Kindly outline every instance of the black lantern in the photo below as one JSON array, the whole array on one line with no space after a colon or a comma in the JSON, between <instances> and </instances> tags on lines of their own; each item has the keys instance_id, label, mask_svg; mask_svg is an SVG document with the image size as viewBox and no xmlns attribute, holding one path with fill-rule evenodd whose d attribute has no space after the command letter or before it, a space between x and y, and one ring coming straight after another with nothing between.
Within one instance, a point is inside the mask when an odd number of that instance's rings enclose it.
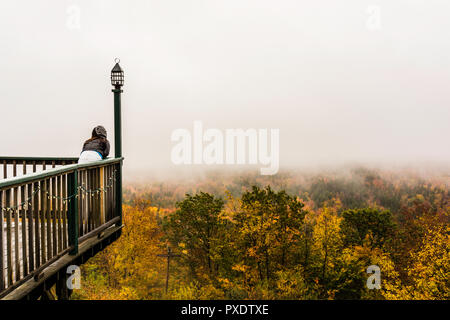
<instances>
[{"instance_id":1,"label":"black lantern","mask_svg":"<svg viewBox=\"0 0 450 320\"><path fill-rule=\"evenodd\" d=\"M122 69L119 64L120 61L117 57L115 60L116 64L115 65L111 71L111 84L116 87L120 87L123 86L124 82L124 73Z\"/></svg>"}]
</instances>

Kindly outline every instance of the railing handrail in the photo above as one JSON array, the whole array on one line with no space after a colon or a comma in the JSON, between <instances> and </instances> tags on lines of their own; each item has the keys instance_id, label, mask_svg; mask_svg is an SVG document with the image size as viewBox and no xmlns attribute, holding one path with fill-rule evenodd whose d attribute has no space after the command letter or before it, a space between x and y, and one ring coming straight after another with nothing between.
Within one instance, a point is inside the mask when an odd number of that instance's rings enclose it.
<instances>
[{"instance_id":1,"label":"railing handrail","mask_svg":"<svg viewBox=\"0 0 450 320\"><path fill-rule=\"evenodd\" d=\"M18 162L29 161L34 161L38 162L49 161L49 162L54 161L61 163L62 162L70 162L77 161L79 157L35 157L15 156L0 156L0 160L1 162L6 161L8 165L9 164L13 164L14 161Z\"/></svg>"},{"instance_id":2,"label":"railing handrail","mask_svg":"<svg viewBox=\"0 0 450 320\"><path fill-rule=\"evenodd\" d=\"M100 160L86 163L82 164L77 164L65 165L61 167L49 169L45 171L27 174L19 177L13 177L2 180L0 180L0 189L26 184L44 179L66 173L70 173L78 169L89 168L94 168L102 166L109 164L121 162L125 158L123 157L119 158L108 158L104 160Z\"/></svg>"}]
</instances>

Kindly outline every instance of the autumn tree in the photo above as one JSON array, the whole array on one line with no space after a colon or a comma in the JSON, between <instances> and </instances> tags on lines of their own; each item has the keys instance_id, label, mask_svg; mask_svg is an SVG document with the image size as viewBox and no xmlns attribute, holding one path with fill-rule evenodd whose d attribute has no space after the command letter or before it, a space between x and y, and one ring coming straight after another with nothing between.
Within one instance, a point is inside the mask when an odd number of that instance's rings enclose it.
<instances>
[{"instance_id":1,"label":"autumn tree","mask_svg":"<svg viewBox=\"0 0 450 320\"><path fill-rule=\"evenodd\" d=\"M258 272L259 279L268 281L272 279L274 272L291 266L298 261L294 261L299 244L300 238L301 228L305 214L303 208L304 204L294 197L290 196L284 191L275 192L268 186L263 189L253 186L252 190L244 193L241 199L241 207L234 218L236 225L241 256L243 264L250 267Z\"/></svg>"},{"instance_id":2,"label":"autumn tree","mask_svg":"<svg viewBox=\"0 0 450 320\"><path fill-rule=\"evenodd\" d=\"M450 300L450 227L447 225L428 229L421 243L420 250L411 253L411 257L413 262L412 266L408 270L408 275L412 281L412 285L404 290L401 299L405 297L405 290L407 293L405 298L414 299L423 299L427 300L431 299L446 300Z\"/></svg>"},{"instance_id":3,"label":"autumn tree","mask_svg":"<svg viewBox=\"0 0 450 320\"><path fill-rule=\"evenodd\" d=\"M331 208L325 207L321 209L320 213L317 217L313 230L313 252L311 273L314 274L314 278L320 283L323 289L322 297L328 297L331 284L336 281L338 268L343 247L340 226L342 218L338 217L336 212L334 212Z\"/></svg>"},{"instance_id":4,"label":"autumn tree","mask_svg":"<svg viewBox=\"0 0 450 320\"><path fill-rule=\"evenodd\" d=\"M220 257L215 253L221 241L221 238L226 231L226 220L222 219L220 215L224 204L223 200L207 193L201 192L192 196L187 194L184 200L177 203L177 210L164 221L164 228L167 238L174 246L181 247L185 252L181 259L189 266L192 278L198 279L202 275L215 276L219 268Z\"/></svg>"},{"instance_id":5,"label":"autumn tree","mask_svg":"<svg viewBox=\"0 0 450 320\"><path fill-rule=\"evenodd\" d=\"M394 232L395 228L391 213L387 210L383 211L371 208L366 208L362 209L355 209L347 210L342 213L343 220L341 224L341 229L343 234L345 246L358 245L362 245L367 236L370 235L373 247L380 247L384 245L386 241L390 240Z\"/></svg>"}]
</instances>

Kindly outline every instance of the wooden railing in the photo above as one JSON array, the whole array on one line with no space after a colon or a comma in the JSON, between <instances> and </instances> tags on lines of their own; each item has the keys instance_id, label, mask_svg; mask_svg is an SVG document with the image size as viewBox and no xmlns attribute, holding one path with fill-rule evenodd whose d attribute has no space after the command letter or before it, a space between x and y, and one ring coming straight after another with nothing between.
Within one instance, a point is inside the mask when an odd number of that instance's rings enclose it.
<instances>
[{"instance_id":1,"label":"wooden railing","mask_svg":"<svg viewBox=\"0 0 450 320\"><path fill-rule=\"evenodd\" d=\"M0 179L5 179L9 177L15 177L19 175L24 175L31 172L38 172L46 170L52 168L58 167L63 165L76 164L79 158L63 158L41 157L0 157Z\"/></svg>"},{"instance_id":2,"label":"wooden railing","mask_svg":"<svg viewBox=\"0 0 450 320\"><path fill-rule=\"evenodd\" d=\"M72 159L58 159L40 158L14 159L0 158L0 162L15 166L22 164L25 168L29 165L43 164L45 171L32 173L10 178L0 180L0 221L2 225L0 229L0 247L2 254L0 261L0 298L33 277L37 280L44 269L64 255L77 253L79 244L87 239L100 233L108 227L121 224L121 172L122 158L110 159L84 164L75 164L63 165L67 163L73 163ZM48 160L52 166L62 165L57 168L47 169Z\"/></svg>"}]
</instances>

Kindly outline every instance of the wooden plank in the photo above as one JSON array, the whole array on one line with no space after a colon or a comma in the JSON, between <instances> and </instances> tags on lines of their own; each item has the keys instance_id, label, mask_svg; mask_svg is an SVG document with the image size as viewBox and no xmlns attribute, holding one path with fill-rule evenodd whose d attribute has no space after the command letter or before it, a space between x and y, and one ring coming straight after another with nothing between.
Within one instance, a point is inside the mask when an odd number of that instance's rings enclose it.
<instances>
[{"instance_id":1,"label":"wooden plank","mask_svg":"<svg viewBox=\"0 0 450 320\"><path fill-rule=\"evenodd\" d=\"M46 240L46 217L45 217L47 198L45 191L47 187L47 181L43 180L40 184L41 189L40 192L40 237L41 259L41 263L44 264L47 260L47 254L46 247L47 249Z\"/></svg>"},{"instance_id":2,"label":"wooden plank","mask_svg":"<svg viewBox=\"0 0 450 320\"><path fill-rule=\"evenodd\" d=\"M93 229L92 224L93 226L93 210L94 212L93 203L93 198L91 193L89 192L88 191L87 196L89 199L88 223L88 232L89 232ZM88 190L91 190L93 187L93 174L92 169L88 170L87 171L87 175L89 183L88 186Z\"/></svg>"},{"instance_id":3,"label":"wooden plank","mask_svg":"<svg viewBox=\"0 0 450 320\"><path fill-rule=\"evenodd\" d=\"M28 294L34 289L41 285L48 279L54 276L58 272L62 269L73 263L83 255L99 244L106 241L110 237L115 236L113 235L122 228L113 226L105 230L105 235L101 238L93 237L85 241L79 246L79 252L75 255L66 254L55 262L43 270L43 277L39 281L35 281L33 278L27 281L12 292L1 298L1 300L19 300L23 298Z\"/></svg>"},{"instance_id":4,"label":"wooden plank","mask_svg":"<svg viewBox=\"0 0 450 320\"><path fill-rule=\"evenodd\" d=\"M92 194L93 202L93 225L92 230L96 229L98 226L99 208L99 204L97 192L93 192ZM92 170L93 180L93 185L92 190L94 191L97 189L98 185L98 179L97 181L98 173L98 169L94 169Z\"/></svg>"},{"instance_id":5,"label":"wooden plank","mask_svg":"<svg viewBox=\"0 0 450 320\"><path fill-rule=\"evenodd\" d=\"M22 273L25 277L28 273L28 265L27 242L27 212L24 208L28 207L28 200L26 203L27 197L27 193L25 192L26 187L25 185L20 187L21 201L22 205L21 210L21 230L22 236L21 240L22 246Z\"/></svg>"},{"instance_id":6,"label":"wooden plank","mask_svg":"<svg viewBox=\"0 0 450 320\"><path fill-rule=\"evenodd\" d=\"M11 204L11 189L7 189L5 192L5 207L7 208L6 217L7 248L6 252L7 256L7 286L9 286L13 283L12 254L12 231L11 214L11 210L9 209Z\"/></svg>"},{"instance_id":7,"label":"wooden plank","mask_svg":"<svg viewBox=\"0 0 450 320\"><path fill-rule=\"evenodd\" d=\"M85 200L84 193L83 189L78 189L78 197L77 201L78 201L79 216L79 220L78 224L79 228L79 235L85 234L84 233L84 224L85 204ZM79 172L78 170L78 182L80 186L85 186L84 177L84 170L80 170Z\"/></svg>"},{"instance_id":8,"label":"wooden plank","mask_svg":"<svg viewBox=\"0 0 450 320\"><path fill-rule=\"evenodd\" d=\"M109 166L109 175L111 179L109 182L109 187L110 185L108 192L109 192L109 196L110 214L109 219L112 219L114 216L114 194L114 182L113 178L114 168L113 166Z\"/></svg>"},{"instance_id":9,"label":"wooden plank","mask_svg":"<svg viewBox=\"0 0 450 320\"><path fill-rule=\"evenodd\" d=\"M16 282L20 280L20 261L19 250L20 246L19 241L19 217L18 196L18 189L17 187L13 189L13 205L15 208L14 212L13 210L14 218L14 249L15 267L14 269Z\"/></svg>"},{"instance_id":10,"label":"wooden plank","mask_svg":"<svg viewBox=\"0 0 450 320\"><path fill-rule=\"evenodd\" d=\"M13 177L16 177L17 175L17 162L15 159L13 162Z\"/></svg>"},{"instance_id":11,"label":"wooden plank","mask_svg":"<svg viewBox=\"0 0 450 320\"><path fill-rule=\"evenodd\" d=\"M62 216L62 203L61 180L62 176L58 176L56 179L57 186L56 190L57 196L58 197L56 202L57 202L55 210L57 214L57 219L58 239L58 251L56 252L61 252L63 248L62 240L63 242L62 233L62 220L61 222Z\"/></svg>"},{"instance_id":12,"label":"wooden plank","mask_svg":"<svg viewBox=\"0 0 450 320\"><path fill-rule=\"evenodd\" d=\"M30 272L35 269L34 268L34 252L33 243L34 245L33 238L34 223L33 210L33 201L32 197L34 190L31 189L33 189L33 185L28 183L27 188L27 199L29 199L27 205L26 215L28 219L28 263Z\"/></svg>"},{"instance_id":13,"label":"wooden plank","mask_svg":"<svg viewBox=\"0 0 450 320\"><path fill-rule=\"evenodd\" d=\"M115 166L113 166L113 174L112 172L113 178L113 192L112 196L113 204L113 212L115 218L116 214L116 209L117 205L116 201L117 187L117 179L115 179L116 175L115 169L116 170L117 170Z\"/></svg>"},{"instance_id":14,"label":"wooden plank","mask_svg":"<svg viewBox=\"0 0 450 320\"><path fill-rule=\"evenodd\" d=\"M103 191L105 187L105 169L104 167L100 167L99 170L100 177L99 178L100 184L99 188L100 187L102 191L100 193L100 224L104 224L105 222L105 195Z\"/></svg>"},{"instance_id":15,"label":"wooden plank","mask_svg":"<svg viewBox=\"0 0 450 320\"><path fill-rule=\"evenodd\" d=\"M84 219L85 225L83 234L85 234L89 232L89 209L90 211L89 204L89 199L88 194L84 189L83 192L83 196L85 200L84 204L85 206L83 212ZM87 191L89 187L89 181L87 173L87 170L85 170L84 172L83 170L84 180L84 185L86 189Z\"/></svg>"},{"instance_id":16,"label":"wooden plank","mask_svg":"<svg viewBox=\"0 0 450 320\"><path fill-rule=\"evenodd\" d=\"M63 234L64 242L63 249L65 249L68 245L67 240L68 242L67 233L67 216L68 200L64 200L63 205ZM63 199L67 198L67 176L65 173L62 177L62 195ZM72 200L75 201L75 198Z\"/></svg>"},{"instance_id":17,"label":"wooden plank","mask_svg":"<svg viewBox=\"0 0 450 320\"><path fill-rule=\"evenodd\" d=\"M109 203L109 180L110 182L109 178L110 166L106 166L108 167L105 167L105 191L106 189L105 198L105 221L108 221L109 219L109 212L110 208Z\"/></svg>"},{"instance_id":18,"label":"wooden plank","mask_svg":"<svg viewBox=\"0 0 450 320\"><path fill-rule=\"evenodd\" d=\"M40 231L40 221L39 217L40 213L40 206L39 201L40 197L40 193L41 192L37 191L34 196L32 200L33 208L33 213L35 228L34 236L35 248L35 268L38 268L41 264L41 249L40 243L41 245L40 239L41 239L39 231ZM39 186L41 185L37 182L33 184L34 188L34 190L38 190Z\"/></svg>"},{"instance_id":19,"label":"wooden plank","mask_svg":"<svg viewBox=\"0 0 450 320\"><path fill-rule=\"evenodd\" d=\"M7 179L7 164L6 160L3 160L3 179Z\"/></svg>"},{"instance_id":20,"label":"wooden plank","mask_svg":"<svg viewBox=\"0 0 450 320\"><path fill-rule=\"evenodd\" d=\"M4 212L1 208L0 211L0 220L1 224L0 233L0 253L1 251L0 260L0 292L5 289L6 285L5 284L5 280L4 253ZM4 204L4 192L0 190L0 206L2 209L5 205Z\"/></svg>"},{"instance_id":21,"label":"wooden plank","mask_svg":"<svg viewBox=\"0 0 450 320\"><path fill-rule=\"evenodd\" d=\"M56 179L55 177L51 179L51 186L52 184L51 191L52 196L51 203L51 208L50 212L52 224L52 256L57 254L57 230L56 209L57 211L56 204L56 198L55 200L56 192Z\"/></svg>"},{"instance_id":22,"label":"wooden plank","mask_svg":"<svg viewBox=\"0 0 450 320\"><path fill-rule=\"evenodd\" d=\"M46 182L47 197L45 198L46 206L45 214L46 218L46 222L47 240L47 260L50 260L53 255L52 252L52 240L51 225L52 227L51 220L51 204L50 195L47 193L50 193L51 188L50 179L47 179Z\"/></svg>"}]
</instances>

